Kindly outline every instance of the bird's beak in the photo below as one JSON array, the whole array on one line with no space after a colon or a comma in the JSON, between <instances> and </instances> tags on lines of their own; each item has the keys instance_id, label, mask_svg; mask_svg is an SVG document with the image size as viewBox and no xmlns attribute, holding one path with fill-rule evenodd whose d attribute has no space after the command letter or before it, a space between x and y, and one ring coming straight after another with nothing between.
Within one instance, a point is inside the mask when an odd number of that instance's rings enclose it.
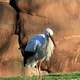
<instances>
[{"instance_id":1,"label":"bird's beak","mask_svg":"<svg viewBox=\"0 0 80 80\"><path fill-rule=\"evenodd\" d=\"M56 47L55 41L53 37L49 35L55 47Z\"/></svg>"}]
</instances>

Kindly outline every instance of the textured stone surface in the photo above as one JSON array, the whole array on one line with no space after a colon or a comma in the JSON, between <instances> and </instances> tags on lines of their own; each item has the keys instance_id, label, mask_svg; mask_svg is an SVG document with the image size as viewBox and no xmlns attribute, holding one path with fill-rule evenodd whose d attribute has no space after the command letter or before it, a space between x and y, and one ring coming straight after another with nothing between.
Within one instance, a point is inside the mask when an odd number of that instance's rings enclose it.
<instances>
[{"instance_id":1,"label":"textured stone surface","mask_svg":"<svg viewBox=\"0 0 80 80\"><path fill-rule=\"evenodd\" d=\"M0 51L0 54L2 54L0 57L1 57L0 60L0 76L15 76L18 75L16 76L22 75L22 71L23 67L22 66L22 62L23 58L19 49L18 50L19 46L18 41L18 36L14 35L13 35L10 40L9 43L9 45L7 49L2 53Z\"/></svg>"},{"instance_id":2,"label":"textured stone surface","mask_svg":"<svg viewBox=\"0 0 80 80\"><path fill-rule=\"evenodd\" d=\"M9 3L11 1L9 0L0 0L0 2L4 2L5 4L5 2Z\"/></svg>"},{"instance_id":3,"label":"textured stone surface","mask_svg":"<svg viewBox=\"0 0 80 80\"><path fill-rule=\"evenodd\" d=\"M4 48L7 44L11 36L15 33L16 25L16 13L14 9L8 4L4 3L0 3L0 49L1 51L3 47Z\"/></svg>"},{"instance_id":4,"label":"textured stone surface","mask_svg":"<svg viewBox=\"0 0 80 80\"><path fill-rule=\"evenodd\" d=\"M46 62L43 63L41 68L50 72L67 72L76 71L80 71L80 0L39 0L41 1L35 0L16 0L16 4L20 11L19 16L20 23L19 24L21 28L21 33L20 31L21 39L22 43L24 43L28 38L37 33L39 33L43 32L45 28L49 26L50 27L54 30L54 37L56 45L56 47L55 51L50 60L46 66ZM0 59L1 63L0 64L0 75L14 75L18 75L18 71L22 76L24 68L20 66L22 66L22 56L21 55L19 59L18 57L19 57L18 53L22 54L19 52L21 51L17 52L18 46L16 45L20 45L18 43L16 44L12 43L14 44L9 43L12 42L10 41L14 42L15 40L14 38L13 41L12 41L11 37L14 31L12 25L5 25L6 24L10 24L14 23L14 11L9 10L8 6L6 4L5 7L6 8L0 7L0 14L1 18L0 23L0 49L4 43L4 46L8 40L9 45L8 43L7 46L6 50L1 51L3 50L1 48L0 55L1 53ZM29 71L25 70L27 76L28 72L32 75L32 74L36 74L34 70L30 69ZM9 65L10 68L12 64L13 65L13 70L12 69L12 68L8 69L7 69ZM14 46L14 48L11 47L10 44ZM21 60L21 61L17 61L16 59ZM14 73L13 74L10 72L13 72L14 69ZM24 33L26 35L21 35ZM9 62L11 60L14 62ZM10 53L14 53L14 55L12 54ZM10 14L9 15L9 16L6 15ZM7 73L4 72L7 71ZM17 64L15 63L18 62ZM2 4L1 6L3 6ZM2 69L2 73L1 71ZM17 74L16 72L17 70ZM8 73L9 71L9 74Z\"/></svg>"}]
</instances>

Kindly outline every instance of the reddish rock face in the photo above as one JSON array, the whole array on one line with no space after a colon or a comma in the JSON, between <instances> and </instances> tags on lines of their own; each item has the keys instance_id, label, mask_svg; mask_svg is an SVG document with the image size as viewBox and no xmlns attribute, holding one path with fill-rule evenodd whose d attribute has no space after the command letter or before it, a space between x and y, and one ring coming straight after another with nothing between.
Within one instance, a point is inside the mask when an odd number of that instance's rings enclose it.
<instances>
[{"instance_id":1,"label":"reddish rock face","mask_svg":"<svg viewBox=\"0 0 80 80\"><path fill-rule=\"evenodd\" d=\"M9 5L5 3L0 3L0 49L3 47L5 47L9 41L10 37L14 34L16 26L16 13L14 9Z\"/></svg>"},{"instance_id":2,"label":"reddish rock face","mask_svg":"<svg viewBox=\"0 0 80 80\"><path fill-rule=\"evenodd\" d=\"M26 11L31 9L31 13L30 11L31 14L36 16L40 17L44 18L43 17L47 19L50 24L54 26L55 29L57 34L59 34L56 36L60 36L69 35L76 34L80 33L78 29L79 29L79 24L80 26L79 22L80 18L79 19L80 15L79 1L75 0L74 1L70 0L72 1L67 0L63 1L65 0L59 1L61 0L54 1L56 0L39 0L41 1L33 0L29 1L31 0L17 0L17 3L20 3L19 10L20 8L23 13L29 13ZM29 6L24 6L23 4L27 5ZM23 5L24 7L21 6Z\"/></svg>"},{"instance_id":3,"label":"reddish rock face","mask_svg":"<svg viewBox=\"0 0 80 80\"><path fill-rule=\"evenodd\" d=\"M28 0L16 0L16 4L20 11L27 11L29 7Z\"/></svg>"},{"instance_id":4,"label":"reddish rock face","mask_svg":"<svg viewBox=\"0 0 80 80\"><path fill-rule=\"evenodd\" d=\"M18 36L16 35L12 35L12 37L10 39L8 46L8 48L3 51L5 52L0 52L0 77L4 77L15 76L21 76L22 74L23 65L22 64L22 56L19 49L18 50L19 46L18 41ZM1 56L1 54L2 54L2 55Z\"/></svg>"},{"instance_id":5,"label":"reddish rock face","mask_svg":"<svg viewBox=\"0 0 80 80\"><path fill-rule=\"evenodd\" d=\"M7 3L5 2L9 3L11 1L9 0L0 0L0 2L2 2Z\"/></svg>"},{"instance_id":6,"label":"reddish rock face","mask_svg":"<svg viewBox=\"0 0 80 80\"><path fill-rule=\"evenodd\" d=\"M48 64L51 66L48 66L48 70L50 70L52 72L65 71L63 72L68 71L75 71L80 70L79 66L80 66L79 53L80 49L79 46L80 46L79 42L80 44L80 30L79 32L80 26L79 28L80 24L80 13L79 15L80 11L80 7L79 9L80 5L79 4L80 2L76 0L72 1L74 0L68 1L70 0L64 0L66 1L62 0L63 1L57 0L58 1L54 0L48 0L44 1L44 0L39 1L35 0L32 0L30 3L26 0L26 3L25 0L23 0L23 4L24 2L29 6L19 7L22 12L20 15L21 23L21 24L25 26L24 27L23 32L24 31L27 37L32 35L33 34L38 33L41 29L41 31L46 28L44 27L49 24L49 25L53 27L51 27L55 32L54 38L57 46L56 49L56 50L51 59L51 62ZM30 9L31 11L30 13L33 15L27 15L27 9ZM47 22L46 24L44 23ZM20 5L22 5L21 3ZM29 5L27 4L31 4ZM76 63L75 61L76 59Z\"/></svg>"},{"instance_id":7,"label":"reddish rock face","mask_svg":"<svg viewBox=\"0 0 80 80\"><path fill-rule=\"evenodd\" d=\"M45 67L46 63L45 61L41 68L50 72L65 72L76 71L80 71L80 4L79 6L80 1L78 0L43 0L37 1L39 0L16 0L16 4L20 11L19 15L19 19L20 23L19 24L21 29L20 34L20 38L22 43L25 43L28 38L35 34L39 33L43 33L43 32L45 28L50 26L54 31L54 37L56 45L55 51L54 51L53 55L52 55L47 67L46 66ZM18 41L16 44L12 43L12 42L16 41L9 38L14 34L15 29L14 24L15 26L15 11L9 5L4 3L2 5L0 2L0 47L1 51L2 49L6 44L11 42L12 44L10 44L8 49L6 50L8 51L4 51L4 55L0 56L2 63L0 63L0 72L3 71L2 75L9 75L14 71L13 75L17 74L15 73L16 69L18 70L19 65L23 66L21 62L16 68L15 64L16 63L12 64L14 62L15 58L16 58L17 60L18 56L16 57L16 54L19 53L21 54L20 51L18 52L16 45L18 45ZM13 69L7 69L8 65L10 68L13 64ZM9 60L13 59L13 61L12 63L10 62L8 64L8 60L11 61ZM9 74L5 74L5 71L9 72ZM20 71L21 71L20 67L19 70ZM1 76L1 72L0 74ZM7 66L4 66L5 65Z\"/></svg>"}]
</instances>

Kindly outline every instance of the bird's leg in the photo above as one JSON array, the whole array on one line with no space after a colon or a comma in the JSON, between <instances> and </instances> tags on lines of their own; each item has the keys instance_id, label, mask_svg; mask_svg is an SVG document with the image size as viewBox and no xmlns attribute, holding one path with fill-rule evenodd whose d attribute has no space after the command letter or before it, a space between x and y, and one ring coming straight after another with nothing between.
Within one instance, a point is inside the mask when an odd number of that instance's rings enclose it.
<instances>
[{"instance_id":1,"label":"bird's leg","mask_svg":"<svg viewBox=\"0 0 80 80\"><path fill-rule=\"evenodd\" d=\"M41 75L41 65L44 60L44 58L41 60L40 61L38 69L39 75L39 79L41 80L42 76Z\"/></svg>"},{"instance_id":2,"label":"bird's leg","mask_svg":"<svg viewBox=\"0 0 80 80\"><path fill-rule=\"evenodd\" d=\"M40 80L40 71L41 67L40 69L41 65L41 61L40 60L38 67L38 75L37 80Z\"/></svg>"},{"instance_id":3,"label":"bird's leg","mask_svg":"<svg viewBox=\"0 0 80 80\"><path fill-rule=\"evenodd\" d=\"M41 66L41 61L40 61L38 69L39 73L39 77L40 76L40 72Z\"/></svg>"}]
</instances>

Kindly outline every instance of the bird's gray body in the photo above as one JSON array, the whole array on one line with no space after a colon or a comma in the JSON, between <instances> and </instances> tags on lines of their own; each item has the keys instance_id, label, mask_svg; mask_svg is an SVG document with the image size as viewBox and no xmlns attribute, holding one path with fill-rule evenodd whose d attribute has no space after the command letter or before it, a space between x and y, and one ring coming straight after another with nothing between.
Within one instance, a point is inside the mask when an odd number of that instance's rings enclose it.
<instances>
[{"instance_id":1,"label":"bird's gray body","mask_svg":"<svg viewBox=\"0 0 80 80\"><path fill-rule=\"evenodd\" d=\"M38 34L36 35L29 39L29 40L25 48L25 51L26 53L24 54L28 55L31 53L27 53L27 50L29 52L30 51L31 52L35 52L32 54L34 55L26 59L26 63L28 67L35 67L38 61L46 59L47 60L49 60L50 57L53 52L53 49L54 45L52 41L47 35L43 34Z\"/></svg>"},{"instance_id":2,"label":"bird's gray body","mask_svg":"<svg viewBox=\"0 0 80 80\"><path fill-rule=\"evenodd\" d=\"M25 51L25 52L29 51L27 52L31 51L29 52L34 52L34 55L28 58L26 62L27 65L33 67L37 64L38 61L42 59L47 58L46 50L47 48L48 43L48 39L46 35L42 34L39 34L34 36L30 39L29 40L26 46ZM29 54L27 53L26 53L27 55Z\"/></svg>"}]
</instances>

